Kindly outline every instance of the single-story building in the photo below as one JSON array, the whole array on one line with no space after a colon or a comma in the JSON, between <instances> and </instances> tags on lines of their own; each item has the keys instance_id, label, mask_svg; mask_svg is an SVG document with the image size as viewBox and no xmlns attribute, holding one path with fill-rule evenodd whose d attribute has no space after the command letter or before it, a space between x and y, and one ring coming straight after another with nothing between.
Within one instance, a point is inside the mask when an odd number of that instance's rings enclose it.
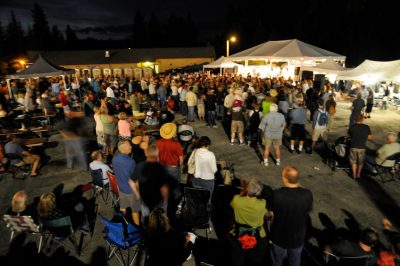
<instances>
[{"instance_id":1,"label":"single-story building","mask_svg":"<svg viewBox=\"0 0 400 266\"><path fill-rule=\"evenodd\" d=\"M216 56L214 47L209 46L207 47L173 48L136 48L120 49L98 50L57 51L28 51L28 58L29 62L34 62L38 56L40 54L53 63L69 69L75 69L77 75L81 76L85 75L90 77L111 76L119 76L140 78L143 76L148 77L155 73L160 73L172 69L180 68L192 65L208 63L213 62Z\"/></svg>"}]
</instances>

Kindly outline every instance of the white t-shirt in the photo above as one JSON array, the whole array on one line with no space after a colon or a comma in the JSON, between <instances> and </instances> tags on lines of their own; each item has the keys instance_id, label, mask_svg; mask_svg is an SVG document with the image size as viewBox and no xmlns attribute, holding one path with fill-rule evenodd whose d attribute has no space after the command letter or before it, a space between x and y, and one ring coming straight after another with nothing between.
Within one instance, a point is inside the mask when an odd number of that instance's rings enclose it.
<instances>
[{"instance_id":1,"label":"white t-shirt","mask_svg":"<svg viewBox=\"0 0 400 266\"><path fill-rule=\"evenodd\" d=\"M150 83L149 88L149 94L153 95L156 94L156 85L154 83Z\"/></svg>"},{"instance_id":2,"label":"white t-shirt","mask_svg":"<svg viewBox=\"0 0 400 266\"><path fill-rule=\"evenodd\" d=\"M111 98L115 98L114 92L112 88L111 87L107 87L106 92L106 97Z\"/></svg>"},{"instance_id":3,"label":"white t-shirt","mask_svg":"<svg viewBox=\"0 0 400 266\"><path fill-rule=\"evenodd\" d=\"M96 170L100 169L102 170L103 178L103 184L105 185L109 183L109 181L107 173L108 171L112 171L110 167L106 164L102 162L96 160L96 161L91 162L89 166L91 170Z\"/></svg>"}]
</instances>

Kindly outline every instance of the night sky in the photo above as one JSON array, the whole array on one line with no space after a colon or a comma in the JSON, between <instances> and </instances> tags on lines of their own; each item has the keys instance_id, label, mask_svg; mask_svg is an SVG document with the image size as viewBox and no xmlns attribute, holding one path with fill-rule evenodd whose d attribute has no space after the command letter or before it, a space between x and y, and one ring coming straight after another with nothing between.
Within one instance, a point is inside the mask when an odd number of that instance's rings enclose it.
<instances>
[{"instance_id":1,"label":"night sky","mask_svg":"<svg viewBox=\"0 0 400 266\"><path fill-rule=\"evenodd\" d=\"M185 16L190 12L194 21L198 26L201 36L207 35L206 37L213 35L217 30L216 26L223 20L225 15L224 6L225 1L219 0L206 0L196 1L174 0L155 0L147 1L117 0L113 1L107 0L0 0L0 20L3 26L7 24L10 16L10 11L13 10L25 29L26 29L31 22L31 10L35 2L39 4L44 10L47 16L50 25L57 25L62 29L67 23L77 30L89 27L101 27L113 25L128 25L132 24L136 12L139 8L144 16L149 16L153 11L160 21L165 21L172 12L176 14ZM117 38L123 38L127 36L111 36ZM107 38L110 36L94 36L97 37L103 37Z\"/></svg>"}]
</instances>

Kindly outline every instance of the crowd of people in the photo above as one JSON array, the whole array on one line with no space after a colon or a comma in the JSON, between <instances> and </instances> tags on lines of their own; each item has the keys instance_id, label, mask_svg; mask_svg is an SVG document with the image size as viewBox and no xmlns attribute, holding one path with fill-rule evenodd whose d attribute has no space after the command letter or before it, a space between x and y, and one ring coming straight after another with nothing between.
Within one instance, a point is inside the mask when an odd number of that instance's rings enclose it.
<instances>
[{"instance_id":1,"label":"crowd of people","mask_svg":"<svg viewBox=\"0 0 400 266\"><path fill-rule=\"evenodd\" d=\"M210 202L215 190L215 177L218 170L216 156L209 149L212 143L209 136L198 137L191 123L197 120L206 124L210 131L218 129L219 122L230 129L228 143L263 148L263 166L271 166L270 157L278 167L281 163L281 148L284 137L288 136L290 153L314 152L320 139L326 140L326 133L335 130L336 101L342 93L332 84L317 86L309 79L300 83L280 78L264 78L194 73L175 76L159 75L150 79L132 80L120 78L96 78L62 82L58 79L42 79L37 82L12 82L12 97L6 94L0 97L1 126L6 129L21 127L13 121L14 113L13 100L22 105L27 117L38 108L45 114L51 113L55 106L60 105L68 126L60 131L65 140L67 156L67 167L74 167L74 162L83 162L83 168L93 171L101 169L104 187L109 186L108 171L115 174L119 192L119 211L128 217L132 224L144 228L149 257L149 265L180 265L188 258L193 242L190 235L181 228L175 212L182 198L181 183L197 188L210 191ZM229 235L232 253L232 265L243 265L249 260L255 265L264 263L268 254L273 265L282 265L286 255L290 265L300 265L302 251L305 243L307 218L313 204L313 197L311 191L300 186L299 173L294 166L283 168L282 177L283 187L273 191L269 198L262 197L263 186L257 178L243 178L240 194L233 197L231 204L234 215L234 225ZM361 89L352 104L348 133L351 137L350 158L353 178L359 179L366 159L372 170L374 165L382 163L383 156L389 156L400 151L400 146L397 142L397 134L388 134L388 146L377 151L378 157L366 158L366 142L373 139L370 129L362 120L371 116L371 99L362 100ZM49 192L42 195L36 207L28 209L38 222L67 215L72 216L76 226L88 223L81 214L87 209L85 202L78 202L64 209L57 205L56 196ZM84 116L92 121L97 143L96 149L90 151L92 162L86 164L85 149L79 139L86 134L78 132ZM5 153L19 153L22 160L32 165L31 176L36 176L40 157L25 151L12 136L4 147ZM369 254L374 254L375 232L365 231L361 237L359 247L353 249L355 253L360 249ZM329 250L337 255L349 256L351 250L332 245ZM306 142L306 126L308 122L312 124L311 143ZM25 208L13 208L12 213L25 216ZM264 229L265 220L272 217L270 232ZM26 192L18 192L14 198L26 198ZM394 246L394 258L399 259L398 247ZM24 120L22 127L28 127L31 122ZM368 265L375 265L376 255ZM394 166L395 162L385 162L388 166ZM155 128L157 135L148 133Z\"/></svg>"}]
</instances>

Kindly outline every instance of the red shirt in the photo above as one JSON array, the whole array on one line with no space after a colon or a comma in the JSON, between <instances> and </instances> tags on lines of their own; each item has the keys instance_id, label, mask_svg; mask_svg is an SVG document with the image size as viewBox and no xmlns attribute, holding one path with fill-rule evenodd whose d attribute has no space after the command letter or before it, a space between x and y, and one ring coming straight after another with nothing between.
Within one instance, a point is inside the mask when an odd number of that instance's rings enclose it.
<instances>
[{"instance_id":1,"label":"red shirt","mask_svg":"<svg viewBox=\"0 0 400 266\"><path fill-rule=\"evenodd\" d=\"M156 141L156 143L159 150L159 154L160 162L163 165L174 166L178 166L179 164L179 157L183 157L183 151L181 145L178 141L170 139L166 140L167 139L161 139Z\"/></svg>"},{"instance_id":2,"label":"red shirt","mask_svg":"<svg viewBox=\"0 0 400 266\"><path fill-rule=\"evenodd\" d=\"M59 96L59 99L62 106L64 106L68 105L68 99L66 95L62 92L61 92Z\"/></svg>"}]
</instances>

